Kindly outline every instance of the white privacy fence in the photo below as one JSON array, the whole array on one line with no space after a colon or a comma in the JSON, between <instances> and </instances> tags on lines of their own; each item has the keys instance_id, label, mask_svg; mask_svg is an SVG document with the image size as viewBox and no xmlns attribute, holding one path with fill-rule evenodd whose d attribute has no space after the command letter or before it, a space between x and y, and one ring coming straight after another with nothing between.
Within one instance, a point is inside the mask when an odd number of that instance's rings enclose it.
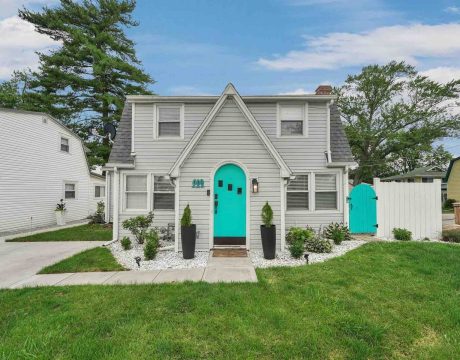
<instances>
[{"instance_id":1,"label":"white privacy fence","mask_svg":"<svg viewBox=\"0 0 460 360\"><path fill-rule=\"evenodd\" d=\"M439 240L442 230L441 180L435 179L433 183L412 183L382 182L377 177L374 181L374 188L378 197L377 204L377 218L378 226L376 236L383 238L393 238L392 232L393 228L404 228L411 231L413 239L417 240L427 238Z\"/></svg>"}]
</instances>

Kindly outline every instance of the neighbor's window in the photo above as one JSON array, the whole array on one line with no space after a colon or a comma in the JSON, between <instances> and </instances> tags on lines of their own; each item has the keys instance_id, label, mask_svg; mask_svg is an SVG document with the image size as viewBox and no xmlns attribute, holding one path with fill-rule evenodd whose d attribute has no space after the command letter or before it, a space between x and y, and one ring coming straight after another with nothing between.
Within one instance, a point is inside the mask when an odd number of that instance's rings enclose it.
<instances>
[{"instance_id":1,"label":"neighbor's window","mask_svg":"<svg viewBox=\"0 0 460 360\"><path fill-rule=\"evenodd\" d=\"M433 183L434 181L434 179L432 178L422 177L422 182L425 183Z\"/></svg>"},{"instance_id":2,"label":"neighbor's window","mask_svg":"<svg viewBox=\"0 0 460 360\"><path fill-rule=\"evenodd\" d=\"M76 197L76 185L72 183L65 183L65 199L75 199Z\"/></svg>"},{"instance_id":3,"label":"neighbor's window","mask_svg":"<svg viewBox=\"0 0 460 360\"><path fill-rule=\"evenodd\" d=\"M60 145L61 151L67 152L68 154L69 150L69 139L67 138L61 137L61 147Z\"/></svg>"},{"instance_id":4,"label":"neighbor's window","mask_svg":"<svg viewBox=\"0 0 460 360\"><path fill-rule=\"evenodd\" d=\"M304 135L305 125L305 105L279 105L279 134L282 136L300 136Z\"/></svg>"},{"instance_id":5,"label":"neighbor's window","mask_svg":"<svg viewBox=\"0 0 460 360\"><path fill-rule=\"evenodd\" d=\"M315 174L315 210L337 210L337 191L336 174Z\"/></svg>"},{"instance_id":6,"label":"neighbor's window","mask_svg":"<svg viewBox=\"0 0 460 360\"><path fill-rule=\"evenodd\" d=\"M157 105L157 136L160 138L181 137L181 131L182 105Z\"/></svg>"},{"instance_id":7,"label":"neighbor's window","mask_svg":"<svg viewBox=\"0 0 460 360\"><path fill-rule=\"evenodd\" d=\"M126 175L125 181L125 185L126 209L147 210L147 175Z\"/></svg>"},{"instance_id":8,"label":"neighbor's window","mask_svg":"<svg viewBox=\"0 0 460 360\"><path fill-rule=\"evenodd\" d=\"M154 176L154 193L153 206L156 211L156 209L169 210L173 210L175 205L175 191L168 178L164 176Z\"/></svg>"},{"instance_id":9,"label":"neighbor's window","mask_svg":"<svg viewBox=\"0 0 460 360\"><path fill-rule=\"evenodd\" d=\"M100 198L105 197L105 186L96 185L95 188L95 198Z\"/></svg>"},{"instance_id":10,"label":"neighbor's window","mask_svg":"<svg viewBox=\"0 0 460 360\"><path fill-rule=\"evenodd\" d=\"M287 188L287 194L286 198L287 202L287 210L309 210L309 203L308 180L308 175L296 175L296 178L290 182Z\"/></svg>"}]
</instances>

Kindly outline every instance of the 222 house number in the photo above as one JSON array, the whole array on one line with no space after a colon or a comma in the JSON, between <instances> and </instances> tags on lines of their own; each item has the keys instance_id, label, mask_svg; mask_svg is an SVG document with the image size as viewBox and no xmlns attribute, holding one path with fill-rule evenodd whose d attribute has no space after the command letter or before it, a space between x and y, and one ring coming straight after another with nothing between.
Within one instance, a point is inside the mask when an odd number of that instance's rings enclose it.
<instances>
[{"instance_id":1,"label":"222 house number","mask_svg":"<svg viewBox=\"0 0 460 360\"><path fill-rule=\"evenodd\" d=\"M192 188L204 188L204 180L202 179L193 179L192 184Z\"/></svg>"}]
</instances>

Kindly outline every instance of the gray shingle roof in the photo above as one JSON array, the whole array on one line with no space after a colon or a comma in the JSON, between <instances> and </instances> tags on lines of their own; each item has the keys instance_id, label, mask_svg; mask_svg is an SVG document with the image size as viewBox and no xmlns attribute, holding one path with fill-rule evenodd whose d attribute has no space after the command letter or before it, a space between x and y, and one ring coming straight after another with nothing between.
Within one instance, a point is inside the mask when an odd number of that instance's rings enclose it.
<instances>
[{"instance_id":1,"label":"gray shingle roof","mask_svg":"<svg viewBox=\"0 0 460 360\"><path fill-rule=\"evenodd\" d=\"M109 158L109 163L113 163L132 164L134 160L131 155L131 151L132 111L132 104L126 102L124 107L120 121L117 130L117 134L113 144Z\"/></svg>"},{"instance_id":2,"label":"gray shingle roof","mask_svg":"<svg viewBox=\"0 0 460 360\"><path fill-rule=\"evenodd\" d=\"M134 160L131 155L131 130L132 104L126 102L117 131L117 135L109 157L109 163L113 163L132 164ZM342 124L339 111L335 104L331 106L330 128L331 146L331 152L332 162L354 162L350 147L345 133Z\"/></svg>"},{"instance_id":3,"label":"gray shingle roof","mask_svg":"<svg viewBox=\"0 0 460 360\"><path fill-rule=\"evenodd\" d=\"M332 162L354 162L348 140L344 131L340 116L340 113L336 104L333 104L330 109L330 142Z\"/></svg>"},{"instance_id":4,"label":"gray shingle roof","mask_svg":"<svg viewBox=\"0 0 460 360\"><path fill-rule=\"evenodd\" d=\"M430 167L425 167L415 168L415 169L404 174L396 175L381 179L385 181L396 180L400 180L417 177L439 178L442 179L446 176L446 172L442 171L435 166L428 166Z\"/></svg>"}]
</instances>

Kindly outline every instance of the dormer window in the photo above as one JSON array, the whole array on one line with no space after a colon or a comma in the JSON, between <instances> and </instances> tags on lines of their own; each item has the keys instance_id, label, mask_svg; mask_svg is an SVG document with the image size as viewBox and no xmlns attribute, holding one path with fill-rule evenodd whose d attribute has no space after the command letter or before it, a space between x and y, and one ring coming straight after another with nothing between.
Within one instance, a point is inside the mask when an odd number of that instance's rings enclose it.
<instances>
[{"instance_id":1,"label":"dormer window","mask_svg":"<svg viewBox=\"0 0 460 360\"><path fill-rule=\"evenodd\" d=\"M178 138L183 138L183 127L184 109L183 105L179 104L157 104L155 107L155 116L156 120L155 129L155 138L159 139Z\"/></svg>"},{"instance_id":2,"label":"dormer window","mask_svg":"<svg viewBox=\"0 0 460 360\"><path fill-rule=\"evenodd\" d=\"M308 111L307 104L278 104L278 110L277 129L278 137L301 137L307 135L307 115Z\"/></svg>"},{"instance_id":3,"label":"dormer window","mask_svg":"<svg viewBox=\"0 0 460 360\"><path fill-rule=\"evenodd\" d=\"M61 151L69 153L69 139L64 137L61 137L61 143L60 147Z\"/></svg>"}]
</instances>

